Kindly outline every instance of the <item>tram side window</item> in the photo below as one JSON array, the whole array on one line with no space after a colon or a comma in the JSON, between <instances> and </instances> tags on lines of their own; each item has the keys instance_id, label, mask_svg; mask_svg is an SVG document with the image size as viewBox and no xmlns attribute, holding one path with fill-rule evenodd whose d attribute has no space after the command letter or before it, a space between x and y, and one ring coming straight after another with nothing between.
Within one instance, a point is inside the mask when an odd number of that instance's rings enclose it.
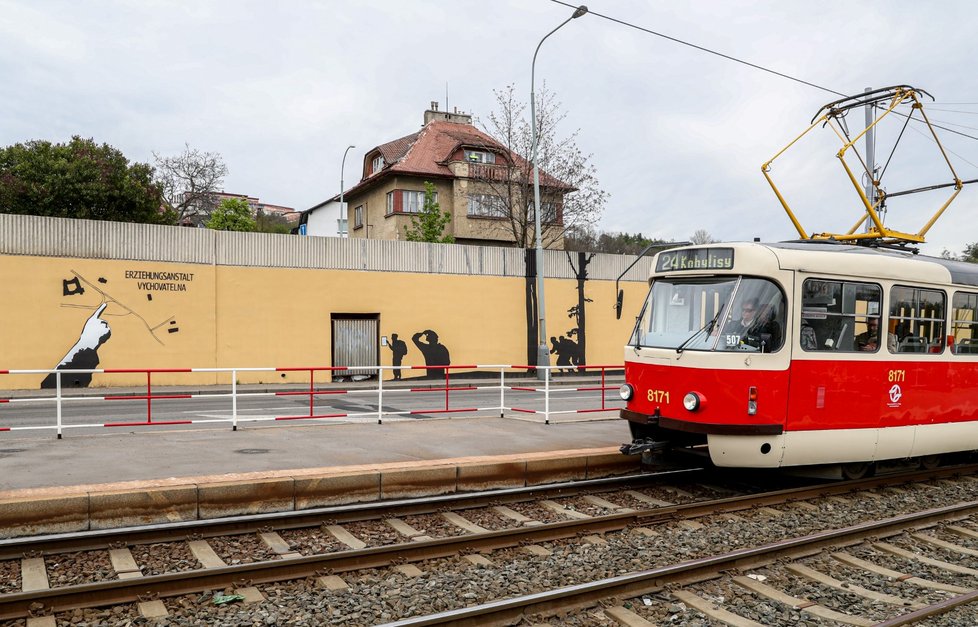
<instances>
[{"instance_id":1,"label":"tram side window","mask_svg":"<svg viewBox=\"0 0 978 627\"><path fill-rule=\"evenodd\" d=\"M978 293L956 292L953 297L952 304L952 327L951 332L954 337L952 349L956 354L971 354L978 355Z\"/></svg>"},{"instance_id":2,"label":"tram side window","mask_svg":"<svg viewBox=\"0 0 978 627\"><path fill-rule=\"evenodd\" d=\"M802 286L802 317L799 333L799 343L804 351L839 351L844 352L867 351L874 352L879 350L879 341L871 341L874 327L880 327L882 291L879 285L849 281L833 281L818 279L807 279Z\"/></svg>"},{"instance_id":3,"label":"tram side window","mask_svg":"<svg viewBox=\"0 0 978 627\"><path fill-rule=\"evenodd\" d=\"M898 353L914 353L937 354L943 352L945 344L945 317L946 297L944 291L896 286L891 289L889 325L897 339Z\"/></svg>"}]
</instances>

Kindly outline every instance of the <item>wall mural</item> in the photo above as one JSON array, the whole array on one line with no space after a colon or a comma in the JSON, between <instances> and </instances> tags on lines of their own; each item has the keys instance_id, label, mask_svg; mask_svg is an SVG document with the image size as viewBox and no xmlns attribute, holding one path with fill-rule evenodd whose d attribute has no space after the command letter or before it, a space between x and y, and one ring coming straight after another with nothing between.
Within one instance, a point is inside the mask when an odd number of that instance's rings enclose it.
<instances>
[{"instance_id":1,"label":"wall mural","mask_svg":"<svg viewBox=\"0 0 978 627\"><path fill-rule=\"evenodd\" d=\"M566 255L569 263L576 276L577 282L576 288L578 303L568 309L568 317L576 321L576 327L567 332L568 337L577 337L576 344L571 340L566 340L566 350L571 352L569 364L577 366L586 365L586 313L585 304L594 301L585 296L585 286L587 279L587 268L595 253L576 252L577 262L576 268L572 257L572 253L568 251Z\"/></svg>"},{"instance_id":2,"label":"wall mural","mask_svg":"<svg viewBox=\"0 0 978 627\"><path fill-rule=\"evenodd\" d=\"M552 347L550 353L558 355L555 364L560 369L553 372L568 373L573 372L573 367L582 364L581 354L578 343L566 336L575 337L578 333L578 329L574 328L567 331L567 336L562 335L558 338L551 336L550 340Z\"/></svg>"},{"instance_id":3,"label":"wall mural","mask_svg":"<svg viewBox=\"0 0 978 627\"><path fill-rule=\"evenodd\" d=\"M568 263L573 271L577 280L577 303L567 310L568 316L576 325L562 335L550 337L551 353L557 356L555 366L560 367L553 372L571 373L577 367L586 365L586 313L585 304L594 301L586 297L585 288L588 275L587 268L595 253L575 252L565 251ZM531 249L527 249L525 258L527 271L525 279L525 294L527 329L527 364L536 364L536 350L538 333L535 252Z\"/></svg>"},{"instance_id":4,"label":"wall mural","mask_svg":"<svg viewBox=\"0 0 978 627\"><path fill-rule=\"evenodd\" d=\"M393 354L392 359L392 366L397 367L402 366L403 357L407 354L408 349L405 342L399 338L397 333L392 333L390 342L388 345ZM401 370L393 370L393 380L401 380Z\"/></svg>"},{"instance_id":5,"label":"wall mural","mask_svg":"<svg viewBox=\"0 0 978 627\"><path fill-rule=\"evenodd\" d=\"M439 342L439 336L435 331L429 329L413 334L412 341L423 354L425 361L425 365L430 367L426 372L426 376L431 377L444 377L445 373L445 368L430 368L433 366L447 366L451 364L448 348Z\"/></svg>"},{"instance_id":6,"label":"wall mural","mask_svg":"<svg viewBox=\"0 0 978 627\"><path fill-rule=\"evenodd\" d=\"M536 290L536 259L534 250L528 248L523 251L526 271L526 275L524 280L525 294L526 327L527 333L526 339L527 349L526 365L537 364L538 320Z\"/></svg>"},{"instance_id":7,"label":"wall mural","mask_svg":"<svg viewBox=\"0 0 978 627\"><path fill-rule=\"evenodd\" d=\"M61 303L61 307L92 311L83 325L78 337L55 368L56 370L97 369L100 362L98 351L112 336L111 326L105 318L136 317L159 345L165 345L164 338L180 331L174 316L167 316L160 322L154 325L132 307L114 297L103 287L109 283L108 279L99 276L97 284L71 269L72 278L62 280L62 296L70 301ZM193 280L193 273L171 272L155 272L126 270L125 279L135 280L137 289L143 291L148 302L153 302L153 291L187 291L187 283ZM89 387L93 375L77 373L63 379L63 384L75 387ZM55 388L57 384L55 373L50 373L41 383L41 389ZM94 305L79 302L88 290L98 295L98 304Z\"/></svg>"}]
</instances>

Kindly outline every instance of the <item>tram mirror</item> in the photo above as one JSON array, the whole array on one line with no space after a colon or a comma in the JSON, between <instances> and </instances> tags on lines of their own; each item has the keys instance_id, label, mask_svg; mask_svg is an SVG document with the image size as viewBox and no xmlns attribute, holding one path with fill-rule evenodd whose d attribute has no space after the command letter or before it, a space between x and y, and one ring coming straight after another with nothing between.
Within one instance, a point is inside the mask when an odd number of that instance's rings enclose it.
<instances>
[{"instance_id":1,"label":"tram mirror","mask_svg":"<svg viewBox=\"0 0 978 627\"><path fill-rule=\"evenodd\" d=\"M620 319L621 317L623 302L623 290L619 290L617 294L615 307L616 313L616 319Z\"/></svg>"}]
</instances>

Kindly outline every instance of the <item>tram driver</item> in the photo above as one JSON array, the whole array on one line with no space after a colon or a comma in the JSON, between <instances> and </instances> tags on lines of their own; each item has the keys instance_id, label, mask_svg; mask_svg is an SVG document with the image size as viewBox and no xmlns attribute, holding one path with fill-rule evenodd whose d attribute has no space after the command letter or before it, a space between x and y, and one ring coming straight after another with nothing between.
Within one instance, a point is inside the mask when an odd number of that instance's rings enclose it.
<instances>
[{"instance_id":1,"label":"tram driver","mask_svg":"<svg viewBox=\"0 0 978 627\"><path fill-rule=\"evenodd\" d=\"M760 305L759 299L755 298L745 299L741 304L740 319L734 322L732 330L740 335L742 343L760 350L767 353L781 345L781 327L777 321L774 307L770 304Z\"/></svg>"}]
</instances>

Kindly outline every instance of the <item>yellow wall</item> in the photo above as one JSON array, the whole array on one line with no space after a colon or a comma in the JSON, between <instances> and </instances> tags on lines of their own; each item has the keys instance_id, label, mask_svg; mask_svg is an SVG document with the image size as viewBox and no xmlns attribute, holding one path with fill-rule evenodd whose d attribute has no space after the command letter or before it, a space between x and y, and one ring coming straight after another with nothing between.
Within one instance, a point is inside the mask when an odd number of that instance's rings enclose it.
<instances>
[{"instance_id":1,"label":"yellow wall","mask_svg":"<svg viewBox=\"0 0 978 627\"><path fill-rule=\"evenodd\" d=\"M379 335L397 333L409 348L402 365L424 365L424 358L410 340L413 333L433 328L450 352L452 364L524 364L526 359L525 279L487 276L270 268L16 256L0 256L0 282L8 287L0 327L0 369L54 369L78 339L85 322L102 302L108 303L101 317L111 328L111 337L98 349L99 368L130 368L331 366L331 314L379 314ZM646 290L644 283L624 283L626 308L621 320L614 319L614 281L587 281L587 360L588 364L620 364L622 349ZM548 336L559 336L577 325L567 310L578 303L577 280L546 280ZM126 272L171 272L193 274L190 280L163 281L183 291L148 290ZM229 382L228 375L196 375L156 374L155 384ZM240 382L306 381L307 374L239 373ZM37 388L44 375L0 375L0 388ZM143 383L146 378L136 375L95 375L93 387ZM75 273L86 280L83 294L65 295L65 282L75 279ZM391 365L392 351L380 347L381 365Z\"/></svg>"}]
</instances>

